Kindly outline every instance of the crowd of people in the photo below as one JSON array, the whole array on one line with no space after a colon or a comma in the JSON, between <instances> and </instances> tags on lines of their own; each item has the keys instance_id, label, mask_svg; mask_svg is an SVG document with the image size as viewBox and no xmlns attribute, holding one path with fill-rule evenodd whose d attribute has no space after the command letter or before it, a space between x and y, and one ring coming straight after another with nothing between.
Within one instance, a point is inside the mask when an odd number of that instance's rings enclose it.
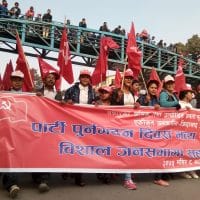
<instances>
[{"instance_id":1,"label":"crowd of people","mask_svg":"<svg viewBox=\"0 0 200 200\"><path fill-rule=\"evenodd\" d=\"M19 2L15 2L13 6L9 9L8 6L7 0L2 0L2 3L0 3L0 18L12 18L16 19L21 18L19 19L33 20L37 22L47 22L51 23L53 18L51 13L51 9L47 9L47 12L42 15L41 13L35 14L34 6L30 6L30 7L26 12L22 13L19 4ZM151 35L146 29L145 29L140 32L136 33L136 40L139 41L147 43L157 47L165 49L176 53L181 54L178 49L176 44L172 44L167 45L167 43L163 41L163 39L156 41L156 37ZM99 31L114 33L114 34L126 36L126 32L124 28L122 28L120 24L112 30L109 27L107 22L103 22L103 24L99 27ZM47 25L42 27L42 30L38 30L41 31L42 35L45 39L49 37L50 30L50 26ZM197 62L200 62L200 52L195 52L197 53L192 54L188 54L184 56ZM83 19L79 22L78 26L83 28L87 28L87 25L86 18L81 18ZM91 41L95 39L97 36L93 33L88 33L88 38L92 40ZM66 22L67 25L72 25L70 19L67 19ZM76 34L73 31L69 34ZM55 33L56 37L57 33Z\"/></svg>"},{"instance_id":2,"label":"crowd of people","mask_svg":"<svg viewBox=\"0 0 200 200\"><path fill-rule=\"evenodd\" d=\"M197 86L196 91L193 90L191 86L187 84L186 87L181 89L179 96L175 93L175 79L170 75L165 76L163 80L163 87L158 97L159 82L155 80L147 80L145 93L141 93L139 80L134 79L134 75L131 69L127 69L123 75L124 76L122 86L121 88L116 88L114 83L108 86L97 87L93 88L91 84L91 72L87 70L81 70L79 76L79 81L69 88L66 89L64 95L60 92L55 91L54 87L60 75L55 71L49 71L43 79L43 87L36 91L34 91L37 96L44 97L57 100L59 104L89 104L97 106L103 105L106 106L119 105L123 106L127 105L131 105L136 109L142 106L153 106L155 110L161 107L181 109L185 109L200 108L200 85ZM18 173L3 173L3 186L9 193L10 197L15 198L20 190L19 182L20 176ZM8 5L6 0L2 0L2 4L0 4L0 17L6 17L17 18L21 17L21 10L18 2L15 2L13 7L9 10ZM49 181L50 173L46 172L47 173L32 173L32 179L38 186L39 192L46 192L50 190ZM11 83L10 92L22 92L22 88L24 80L24 75L20 70L12 72L10 79ZM136 34L137 40L147 42L153 45L157 45L161 48L169 48L162 40L156 43L154 35L151 38L147 31L143 30L142 32ZM134 190L138 188L134 181L131 173L122 174L123 178L123 186L130 190ZM160 186L170 186L166 174L155 173L153 182ZM125 30L119 25L112 32L105 21L99 29L101 31L124 35L126 34ZM48 22L52 22L51 10L47 8L47 11L44 15L38 14L35 20ZM85 187L84 174L78 173L74 173L73 175L76 185ZM177 175L188 179L192 178L199 179L199 175L194 171L177 173ZM97 174L97 178L104 183L110 183L113 179L113 174ZM28 20L33 20L35 16L34 7L32 5L22 17ZM49 26L43 26L43 37L48 37L50 29ZM85 18L83 18L79 23L79 27L87 28L87 23ZM62 174L62 176L65 180L67 174ZM70 20L67 20L66 24L70 25ZM174 51L172 45L169 50Z\"/></svg>"},{"instance_id":3,"label":"crowd of people","mask_svg":"<svg viewBox=\"0 0 200 200\"><path fill-rule=\"evenodd\" d=\"M1 17L8 18L12 18L16 19L20 18L21 19L34 20L38 22L43 22L41 21L48 22L52 22L52 17L51 10L47 8L47 13L41 14L42 13L35 14L35 11L33 6L29 6L31 7L25 12L23 14L20 8L19 2L15 2L13 6L9 9L8 6L7 0L2 0L2 3L0 3L0 19ZM174 46L175 45L170 44L169 46L161 40L157 43L154 36L151 37L149 33L144 29L141 33L137 33L136 36L137 40L149 43L153 45L157 45L162 48L166 48L171 51L175 51L176 50ZM122 25L119 25L115 28L112 31L109 27L107 22L103 22L103 24L99 27L99 31L108 32L110 32L119 35L126 35L126 33L125 29L120 26ZM83 28L87 28L87 23L85 18L81 18L83 19L79 22L78 26ZM48 35L49 31L49 27L46 26L46 31L43 32L43 37L49 36ZM70 19L67 19L66 22L67 25L72 25Z\"/></svg>"},{"instance_id":4,"label":"crowd of people","mask_svg":"<svg viewBox=\"0 0 200 200\"><path fill-rule=\"evenodd\" d=\"M43 79L43 87L33 92L35 92L37 96L44 97L57 100L60 105L65 104L89 104L97 106L103 105L105 106L120 105L122 106L127 105L131 105L136 109L142 106L151 106L157 110L161 107L182 109L200 108L200 85L197 86L196 93L188 83L180 92L179 97L175 92L175 80L170 74L164 77L162 90L159 96L158 95L159 82L155 80L151 80L147 81L146 86L147 91L141 94L140 89L140 84L139 80L134 79L134 75L132 69L128 69L123 73L124 78L123 86L117 89L114 83L108 86L92 87L91 82L91 72L85 69L80 71L79 77L79 81L70 87L66 89L64 95L60 91L56 92L54 87L59 77L58 71L49 70ZM9 193L11 198L15 198L20 190L18 183L18 179L20 179L20 175L17 173L3 173L3 186ZM47 173L32 173L32 179L38 186L39 192L46 192L50 189L49 182L50 173L46 172ZM10 77L11 85L10 92L22 92L22 88L24 80L24 74L18 70L13 72ZM123 177L123 186L129 190L133 190L137 189L137 186L133 179L133 174L127 173L122 175ZM154 176L154 183L161 186L169 186L166 173L164 174L156 173ZM179 176L189 179L192 178L199 179L199 175L194 171L178 173L175 173ZM97 178L104 183L110 183L113 179L113 174L97 174ZM85 186L85 182L81 173L74 173L73 175L76 185L81 186ZM66 179L67 174L62 174L63 179Z\"/></svg>"}]
</instances>

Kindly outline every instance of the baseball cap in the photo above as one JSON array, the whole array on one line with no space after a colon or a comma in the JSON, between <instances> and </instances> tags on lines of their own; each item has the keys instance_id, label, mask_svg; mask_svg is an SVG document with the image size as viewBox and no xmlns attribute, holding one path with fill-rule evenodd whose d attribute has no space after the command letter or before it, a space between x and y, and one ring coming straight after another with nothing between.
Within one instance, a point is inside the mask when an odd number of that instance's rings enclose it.
<instances>
[{"instance_id":1,"label":"baseball cap","mask_svg":"<svg viewBox=\"0 0 200 200\"><path fill-rule=\"evenodd\" d=\"M60 76L58 72L54 70L49 70L46 74L45 72L45 77L43 78L46 78L49 74L53 74L54 75L56 80L60 78Z\"/></svg>"},{"instance_id":2,"label":"baseball cap","mask_svg":"<svg viewBox=\"0 0 200 200\"><path fill-rule=\"evenodd\" d=\"M89 70L85 69L80 71L80 77L82 75L86 75L91 76L91 74Z\"/></svg>"},{"instance_id":3,"label":"baseball cap","mask_svg":"<svg viewBox=\"0 0 200 200\"><path fill-rule=\"evenodd\" d=\"M131 69L127 69L124 74L125 77L132 77L133 79L133 71Z\"/></svg>"},{"instance_id":4,"label":"baseball cap","mask_svg":"<svg viewBox=\"0 0 200 200\"><path fill-rule=\"evenodd\" d=\"M170 75L168 75L164 77L164 83L166 83L170 81L174 82L174 78Z\"/></svg>"},{"instance_id":5,"label":"baseball cap","mask_svg":"<svg viewBox=\"0 0 200 200\"><path fill-rule=\"evenodd\" d=\"M17 71L13 71L11 74L11 77L19 77L23 79L24 78L24 74L19 70L15 70Z\"/></svg>"},{"instance_id":6,"label":"baseball cap","mask_svg":"<svg viewBox=\"0 0 200 200\"><path fill-rule=\"evenodd\" d=\"M104 86L100 87L98 91L101 92L101 91L105 91L109 93L112 93L112 88L108 86Z\"/></svg>"}]
</instances>

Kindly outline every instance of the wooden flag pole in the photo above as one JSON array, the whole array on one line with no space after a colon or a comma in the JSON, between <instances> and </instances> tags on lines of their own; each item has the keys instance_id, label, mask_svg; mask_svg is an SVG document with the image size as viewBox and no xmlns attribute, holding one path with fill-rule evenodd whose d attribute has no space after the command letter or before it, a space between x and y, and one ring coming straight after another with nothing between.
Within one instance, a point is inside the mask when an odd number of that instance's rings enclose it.
<instances>
[{"instance_id":1,"label":"wooden flag pole","mask_svg":"<svg viewBox=\"0 0 200 200\"><path fill-rule=\"evenodd\" d=\"M121 86L121 91L123 89L124 81L124 75L126 70L128 57L126 54L125 61L125 62L123 70L123 74Z\"/></svg>"},{"instance_id":2,"label":"wooden flag pole","mask_svg":"<svg viewBox=\"0 0 200 200\"><path fill-rule=\"evenodd\" d=\"M146 83L144 79L143 73L142 72L142 68L140 72L144 86L147 93L148 95L148 91Z\"/></svg>"}]
</instances>

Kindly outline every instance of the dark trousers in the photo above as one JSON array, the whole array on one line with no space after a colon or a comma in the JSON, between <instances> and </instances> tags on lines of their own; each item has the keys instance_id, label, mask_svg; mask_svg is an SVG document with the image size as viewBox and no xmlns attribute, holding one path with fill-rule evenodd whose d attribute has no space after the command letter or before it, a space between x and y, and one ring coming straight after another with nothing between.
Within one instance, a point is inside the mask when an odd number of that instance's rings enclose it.
<instances>
[{"instance_id":1,"label":"dark trousers","mask_svg":"<svg viewBox=\"0 0 200 200\"><path fill-rule=\"evenodd\" d=\"M163 179L161 180L166 180L166 181L172 178L173 178L173 174L171 173L156 173L154 176L154 180L158 180Z\"/></svg>"},{"instance_id":2,"label":"dark trousers","mask_svg":"<svg viewBox=\"0 0 200 200\"><path fill-rule=\"evenodd\" d=\"M157 181L162 179L162 174L161 173L158 173L154 174L154 180L156 180Z\"/></svg>"},{"instance_id":3,"label":"dark trousers","mask_svg":"<svg viewBox=\"0 0 200 200\"><path fill-rule=\"evenodd\" d=\"M37 184L44 183L42 182L48 183L50 175L50 173L32 173L32 177L33 181Z\"/></svg>"},{"instance_id":4,"label":"dark trousers","mask_svg":"<svg viewBox=\"0 0 200 200\"><path fill-rule=\"evenodd\" d=\"M6 173L4 174L3 175L3 181L2 179L3 183L3 187L7 190L9 191L10 187L13 185L18 185L18 177L16 173Z\"/></svg>"}]
</instances>

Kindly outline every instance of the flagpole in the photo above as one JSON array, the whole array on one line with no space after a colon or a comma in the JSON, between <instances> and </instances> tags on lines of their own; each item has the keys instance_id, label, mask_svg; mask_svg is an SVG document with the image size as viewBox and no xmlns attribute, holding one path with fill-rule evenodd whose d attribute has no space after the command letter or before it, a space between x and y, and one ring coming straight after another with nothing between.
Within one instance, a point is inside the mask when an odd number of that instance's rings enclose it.
<instances>
[{"instance_id":1,"label":"flagpole","mask_svg":"<svg viewBox=\"0 0 200 200\"><path fill-rule=\"evenodd\" d=\"M140 72L144 86L147 93L148 94L147 86L145 81L144 78L142 71L142 69Z\"/></svg>"},{"instance_id":2,"label":"flagpole","mask_svg":"<svg viewBox=\"0 0 200 200\"><path fill-rule=\"evenodd\" d=\"M126 70L128 57L126 54L125 61L125 62L123 70L123 74L121 86L121 91L123 89L124 81L124 75Z\"/></svg>"}]
</instances>

